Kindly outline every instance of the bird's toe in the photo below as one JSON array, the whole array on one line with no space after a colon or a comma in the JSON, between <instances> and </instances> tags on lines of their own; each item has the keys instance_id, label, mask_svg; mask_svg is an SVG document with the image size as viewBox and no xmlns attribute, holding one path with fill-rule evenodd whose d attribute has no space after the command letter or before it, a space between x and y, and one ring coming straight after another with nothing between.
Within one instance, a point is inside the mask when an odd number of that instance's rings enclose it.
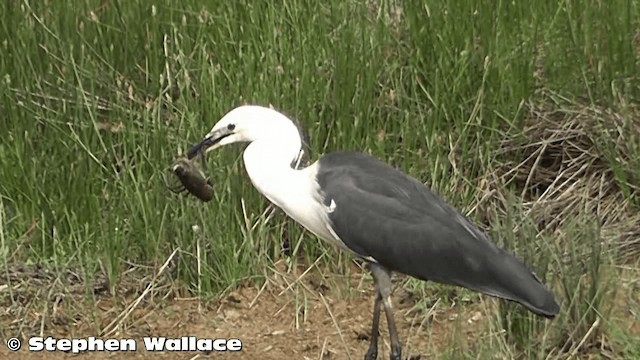
<instances>
[{"instance_id":1,"label":"bird's toe","mask_svg":"<svg viewBox=\"0 0 640 360\"><path fill-rule=\"evenodd\" d=\"M378 355L377 350L376 348L370 347L364 357L364 360L376 360Z\"/></svg>"},{"instance_id":2,"label":"bird's toe","mask_svg":"<svg viewBox=\"0 0 640 360\"><path fill-rule=\"evenodd\" d=\"M392 346L392 348L390 354L390 360L402 360L401 349L401 347L399 346Z\"/></svg>"}]
</instances>

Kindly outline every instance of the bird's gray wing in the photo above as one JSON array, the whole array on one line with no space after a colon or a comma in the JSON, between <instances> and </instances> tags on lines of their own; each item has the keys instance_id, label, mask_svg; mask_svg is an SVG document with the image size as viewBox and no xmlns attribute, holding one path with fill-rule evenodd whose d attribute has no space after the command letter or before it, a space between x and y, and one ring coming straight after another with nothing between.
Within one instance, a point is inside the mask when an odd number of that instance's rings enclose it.
<instances>
[{"instance_id":1,"label":"bird's gray wing","mask_svg":"<svg viewBox=\"0 0 640 360\"><path fill-rule=\"evenodd\" d=\"M354 153L333 153L321 158L317 178L323 191L325 203L335 202L336 206L329 216L333 229L347 247L363 257L370 257L385 267L420 279L458 285L490 295L520 302L534 312L549 316L558 310L552 293L548 291L522 261L498 247L463 215L448 204L415 179L366 154Z\"/></svg>"}]
</instances>

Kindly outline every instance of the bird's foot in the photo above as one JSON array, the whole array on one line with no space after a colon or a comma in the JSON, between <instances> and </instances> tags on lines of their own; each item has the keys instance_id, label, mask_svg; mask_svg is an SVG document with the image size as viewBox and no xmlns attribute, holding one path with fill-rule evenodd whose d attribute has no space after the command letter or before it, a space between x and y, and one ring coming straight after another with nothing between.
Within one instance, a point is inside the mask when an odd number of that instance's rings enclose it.
<instances>
[{"instance_id":1,"label":"bird's foot","mask_svg":"<svg viewBox=\"0 0 640 360\"><path fill-rule=\"evenodd\" d=\"M401 350L401 346L399 345L393 346L392 344L391 349L390 356L390 360L402 360Z\"/></svg>"},{"instance_id":2,"label":"bird's foot","mask_svg":"<svg viewBox=\"0 0 640 360\"><path fill-rule=\"evenodd\" d=\"M377 346L373 346L373 344L371 344L366 354L365 355L364 360L376 360L378 355Z\"/></svg>"}]
</instances>

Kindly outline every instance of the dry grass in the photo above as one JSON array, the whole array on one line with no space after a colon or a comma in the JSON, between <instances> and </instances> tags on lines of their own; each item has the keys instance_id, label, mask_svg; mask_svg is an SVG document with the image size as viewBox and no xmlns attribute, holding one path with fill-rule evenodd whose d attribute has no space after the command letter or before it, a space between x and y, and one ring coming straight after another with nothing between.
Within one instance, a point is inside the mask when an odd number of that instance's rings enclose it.
<instances>
[{"instance_id":1,"label":"dry grass","mask_svg":"<svg viewBox=\"0 0 640 360\"><path fill-rule=\"evenodd\" d=\"M582 214L589 214L598 219L602 239L611 244L620 257L628 258L640 252L640 213L635 202L640 196L640 181L636 146L640 137L640 106L627 106L621 110L584 104L548 92L541 101L528 102L524 129L520 137L509 136L504 139L496 156L499 165L485 182L485 193L492 192L492 196L480 205L480 213L488 224L493 222L492 210L500 208L503 215L507 208L506 190L514 188L520 193L524 210L538 226L538 232L552 233L561 226L563 222Z\"/></svg>"}]
</instances>

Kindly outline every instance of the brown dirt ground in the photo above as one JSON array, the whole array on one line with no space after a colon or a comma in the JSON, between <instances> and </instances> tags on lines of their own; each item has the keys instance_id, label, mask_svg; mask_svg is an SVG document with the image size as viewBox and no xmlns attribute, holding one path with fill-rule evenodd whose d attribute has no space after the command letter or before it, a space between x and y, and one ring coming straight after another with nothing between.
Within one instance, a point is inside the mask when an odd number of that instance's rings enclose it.
<instances>
[{"instance_id":1,"label":"brown dirt ground","mask_svg":"<svg viewBox=\"0 0 640 360\"><path fill-rule=\"evenodd\" d=\"M310 273L298 280L298 275L276 271L263 286L247 285L228 293L224 298L210 301L193 298L180 298L173 290L155 291L147 294L116 331L107 335L99 333L118 317L141 295L143 286L138 284L137 291L128 291L128 297L110 296L107 290L94 301L83 299L81 295L74 297L68 289L62 299L37 303L33 299L37 294L18 291L28 282L12 285L13 297L24 300L16 317L15 300L12 305L6 298L7 286L3 284L0 294L4 292L2 307L6 309L0 316L0 330L4 335L20 333L23 338L31 336L78 337L94 336L138 339L138 351L134 353L96 353L66 354L62 352L42 353L29 353L24 349L16 353L9 352L4 345L0 346L0 358L23 359L49 358L53 359L85 357L100 359L139 358L180 359L234 358L251 359L361 359L367 350L373 300L372 282L356 268L351 277L351 296L324 284L342 284L346 286L344 279L321 281L322 275ZM460 338L470 337L481 325L486 302L477 302L464 307L464 312L454 308L444 310L439 306L438 311L416 310L414 296L398 286L393 297L395 315L405 356L420 354L423 360L450 341L454 319L461 317ZM243 352L225 354L189 352L147 353L142 347L142 336L180 337L189 335L210 338L239 337L243 342ZM379 358L388 358L389 345L384 316L381 316ZM45 275L30 274L34 278L45 279ZM55 291L47 291L49 300Z\"/></svg>"},{"instance_id":2,"label":"brown dirt ground","mask_svg":"<svg viewBox=\"0 0 640 360\"><path fill-rule=\"evenodd\" d=\"M4 345L0 346L0 358L17 359L107 358L111 359L130 358L187 359L229 358L274 360L279 359L361 359L367 349L373 299L372 281L355 267L348 278L328 278L313 270L301 278L304 267L288 272L277 266L263 286L247 285L230 292L220 299L212 300L180 297L168 275L165 280L155 279L157 287L146 295L118 327L109 326L120 316L126 313L126 308L140 298L147 283L137 278L117 291L127 296L112 296L100 286L94 286L98 294L95 301L69 291L74 276L57 276L58 282L65 278L67 287L63 296L51 295L61 291L52 285L48 291L28 292L25 284L31 284L31 290L43 284L48 275L40 270L28 272L30 278L19 283L14 282L11 288L0 285L0 333L6 336L18 333L24 338L31 336L78 337L94 336L138 339L138 351L134 353L99 353L67 354L60 352L49 353L9 352ZM469 346L488 334L486 316L495 304L492 300L471 301L463 306L451 307L439 303L431 309L416 309L416 297L398 285L393 296L395 316L403 346L403 356L421 355L412 359L428 359L446 349ZM244 351L236 353L213 353L183 352L148 353L142 347L142 336L182 337L188 335L207 338L241 338ZM388 359L389 344L384 316L381 316L381 340L378 359ZM32 299L44 293L46 301L37 302ZM7 292L12 292L13 302L7 302ZM110 328L115 330L105 335Z\"/></svg>"}]
</instances>

